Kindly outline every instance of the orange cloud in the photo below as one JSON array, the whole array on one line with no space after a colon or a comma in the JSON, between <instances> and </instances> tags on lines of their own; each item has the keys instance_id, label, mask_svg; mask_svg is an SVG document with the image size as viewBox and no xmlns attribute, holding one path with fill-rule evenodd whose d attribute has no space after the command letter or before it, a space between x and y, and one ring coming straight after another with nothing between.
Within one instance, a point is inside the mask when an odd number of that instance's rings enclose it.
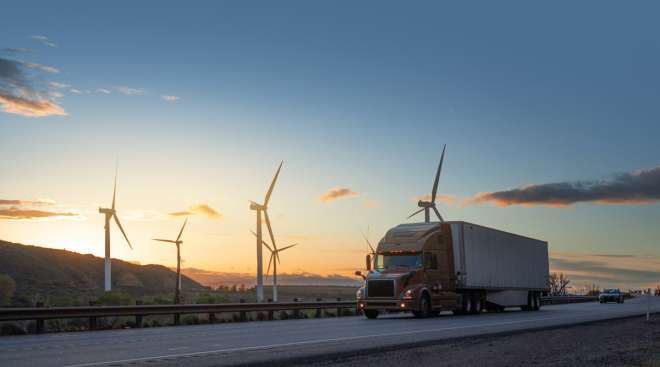
<instances>
[{"instance_id":1,"label":"orange cloud","mask_svg":"<svg viewBox=\"0 0 660 367\"><path fill-rule=\"evenodd\" d=\"M3 106L3 111L7 113L17 114L19 115L31 117L41 117L53 115L67 115L63 108L57 104L51 101L43 99L33 100L27 98L0 93L0 102Z\"/></svg>"},{"instance_id":2,"label":"orange cloud","mask_svg":"<svg viewBox=\"0 0 660 367\"><path fill-rule=\"evenodd\" d=\"M170 213L169 215L177 217L180 216L198 215L202 215L207 217L211 219L218 219L222 218L222 214L217 211L208 205L206 204L199 204L189 208L188 210Z\"/></svg>"},{"instance_id":3,"label":"orange cloud","mask_svg":"<svg viewBox=\"0 0 660 367\"><path fill-rule=\"evenodd\" d=\"M338 188L334 188L323 194L318 198L322 202L330 202L338 199L343 198L353 197L359 194L348 188L342 187Z\"/></svg>"},{"instance_id":4,"label":"orange cloud","mask_svg":"<svg viewBox=\"0 0 660 367\"><path fill-rule=\"evenodd\" d=\"M66 212L54 212L38 210L28 209L21 209L17 207L12 207L5 209L0 209L0 220L32 220L37 219L52 218L75 217L80 218L80 215L78 213Z\"/></svg>"}]
</instances>

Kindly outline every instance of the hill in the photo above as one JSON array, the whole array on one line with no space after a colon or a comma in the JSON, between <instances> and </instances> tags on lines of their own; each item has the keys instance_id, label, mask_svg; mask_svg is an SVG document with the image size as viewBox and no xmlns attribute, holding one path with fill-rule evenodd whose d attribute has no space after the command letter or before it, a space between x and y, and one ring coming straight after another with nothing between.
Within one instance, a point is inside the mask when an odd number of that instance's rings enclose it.
<instances>
[{"instance_id":1,"label":"hill","mask_svg":"<svg viewBox=\"0 0 660 367\"><path fill-rule=\"evenodd\" d=\"M60 305L63 299L69 298L78 300L93 299L103 294L103 259L89 254L81 254L70 251L18 244L0 240L0 274L8 274L16 284L12 305L28 306L33 304L36 299L56 299ZM162 265L139 265L112 258L112 283L113 291L125 293L135 297L164 295L173 293L176 279L176 273ZM184 291L206 289L202 285L184 275L182 279L182 287Z\"/></svg>"}]
</instances>

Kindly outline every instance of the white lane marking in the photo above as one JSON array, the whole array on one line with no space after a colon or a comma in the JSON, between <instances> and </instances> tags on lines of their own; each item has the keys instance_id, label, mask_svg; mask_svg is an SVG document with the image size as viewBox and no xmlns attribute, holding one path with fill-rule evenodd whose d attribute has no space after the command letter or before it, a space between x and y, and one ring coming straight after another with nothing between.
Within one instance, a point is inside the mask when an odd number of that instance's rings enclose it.
<instances>
[{"instance_id":1,"label":"white lane marking","mask_svg":"<svg viewBox=\"0 0 660 367\"><path fill-rule=\"evenodd\" d=\"M345 341L369 338L380 337L408 335L424 333L481 327L486 327L506 325L522 323L543 321L559 319L567 319L567 317L549 317L544 318L521 320L483 324L478 324L441 328L418 330L402 332L364 335L356 336L314 340L295 342L275 344L257 346L230 348L213 350L196 352L164 355L101 362L97 362L69 365L64 367L81 367L100 366L110 364L135 362L148 360L194 356L198 355L260 350L264 350L282 347L302 345L318 343L324 343L340 341Z\"/></svg>"},{"instance_id":2,"label":"white lane marking","mask_svg":"<svg viewBox=\"0 0 660 367\"><path fill-rule=\"evenodd\" d=\"M189 347L185 346L180 346L182 347L177 347L169 348L167 349L173 351L175 350L179 350L186 349Z\"/></svg>"}]
</instances>

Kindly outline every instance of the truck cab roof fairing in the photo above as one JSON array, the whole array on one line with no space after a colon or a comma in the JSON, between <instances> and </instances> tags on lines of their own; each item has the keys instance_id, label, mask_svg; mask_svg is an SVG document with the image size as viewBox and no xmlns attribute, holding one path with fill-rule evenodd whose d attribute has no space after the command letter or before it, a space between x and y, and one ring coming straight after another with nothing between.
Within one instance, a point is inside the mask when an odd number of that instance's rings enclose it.
<instances>
[{"instance_id":1,"label":"truck cab roof fairing","mask_svg":"<svg viewBox=\"0 0 660 367\"><path fill-rule=\"evenodd\" d=\"M389 230L379 243L377 251L378 253L385 252L417 252L423 250L424 243L423 239L429 234L440 230L441 223L437 222L433 222L429 223L413 223L401 224Z\"/></svg>"}]
</instances>

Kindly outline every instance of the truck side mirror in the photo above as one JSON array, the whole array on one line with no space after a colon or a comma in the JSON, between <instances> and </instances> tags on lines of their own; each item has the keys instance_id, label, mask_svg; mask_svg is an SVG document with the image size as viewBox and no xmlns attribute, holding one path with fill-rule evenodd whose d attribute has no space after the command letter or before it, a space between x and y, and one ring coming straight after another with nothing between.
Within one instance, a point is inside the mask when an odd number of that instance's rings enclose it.
<instances>
[{"instance_id":1,"label":"truck side mirror","mask_svg":"<svg viewBox=\"0 0 660 367\"><path fill-rule=\"evenodd\" d=\"M362 275L362 272L358 270L354 272L355 276L359 276L363 278L364 279L366 279L366 277L363 273Z\"/></svg>"},{"instance_id":2,"label":"truck side mirror","mask_svg":"<svg viewBox=\"0 0 660 367\"><path fill-rule=\"evenodd\" d=\"M372 259L370 254L367 254L366 257L366 268L369 272L370 271L372 270L371 265L371 261Z\"/></svg>"}]
</instances>

